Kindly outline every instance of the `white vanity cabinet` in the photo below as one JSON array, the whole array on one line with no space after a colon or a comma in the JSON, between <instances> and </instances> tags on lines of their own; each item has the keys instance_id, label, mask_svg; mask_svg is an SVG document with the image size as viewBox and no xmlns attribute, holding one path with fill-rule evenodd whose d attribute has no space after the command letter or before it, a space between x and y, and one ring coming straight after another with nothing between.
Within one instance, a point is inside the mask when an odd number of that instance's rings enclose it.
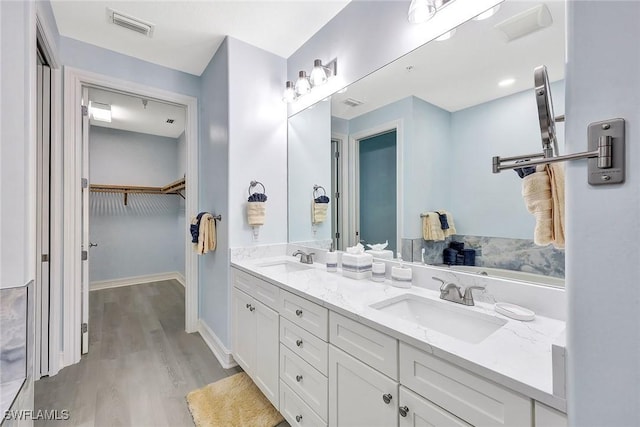
<instances>
[{"instance_id":1,"label":"white vanity cabinet","mask_svg":"<svg viewBox=\"0 0 640 427\"><path fill-rule=\"evenodd\" d=\"M534 406L535 408L535 427L567 427L568 425L567 415L566 414L549 407L541 403L536 401Z\"/></svg>"},{"instance_id":2,"label":"white vanity cabinet","mask_svg":"<svg viewBox=\"0 0 640 427\"><path fill-rule=\"evenodd\" d=\"M265 282L234 269L234 282L232 310L233 322L233 357L277 409L279 405L279 380L278 376L279 362L279 317L277 312L259 300L255 295L261 295L265 289L270 293L278 293L278 288ZM242 283L240 287L235 286L238 278ZM254 286L245 286L254 282ZM249 291L252 295L244 291Z\"/></svg>"},{"instance_id":3,"label":"white vanity cabinet","mask_svg":"<svg viewBox=\"0 0 640 427\"><path fill-rule=\"evenodd\" d=\"M472 427L467 423L436 405L402 386L400 386L399 399L399 427L420 427L424 426L443 427Z\"/></svg>"}]
</instances>

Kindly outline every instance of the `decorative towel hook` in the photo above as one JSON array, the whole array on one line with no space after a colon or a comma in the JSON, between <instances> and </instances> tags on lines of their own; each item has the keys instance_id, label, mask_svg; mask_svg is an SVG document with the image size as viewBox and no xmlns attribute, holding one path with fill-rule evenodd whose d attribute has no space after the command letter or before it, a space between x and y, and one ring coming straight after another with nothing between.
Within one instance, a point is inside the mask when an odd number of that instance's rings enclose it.
<instances>
[{"instance_id":1,"label":"decorative towel hook","mask_svg":"<svg viewBox=\"0 0 640 427\"><path fill-rule=\"evenodd\" d=\"M323 193L322 195L326 196L326 192L325 188L316 184L314 184L313 189L313 197L316 198L316 193L321 189Z\"/></svg>"},{"instance_id":2,"label":"decorative towel hook","mask_svg":"<svg viewBox=\"0 0 640 427\"><path fill-rule=\"evenodd\" d=\"M266 193L266 191L265 187L261 182L254 180L253 179L250 183L250 185L248 191L249 195L253 194L252 193L251 190L258 185L260 185L264 191L261 192Z\"/></svg>"}]
</instances>

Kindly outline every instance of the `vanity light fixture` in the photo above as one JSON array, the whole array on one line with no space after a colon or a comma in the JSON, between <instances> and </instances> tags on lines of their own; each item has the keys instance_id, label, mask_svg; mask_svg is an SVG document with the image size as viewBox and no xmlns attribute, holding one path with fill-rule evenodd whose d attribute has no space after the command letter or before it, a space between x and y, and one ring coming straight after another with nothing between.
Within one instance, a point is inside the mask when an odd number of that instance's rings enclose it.
<instances>
[{"instance_id":1,"label":"vanity light fixture","mask_svg":"<svg viewBox=\"0 0 640 427\"><path fill-rule=\"evenodd\" d=\"M294 102L297 97L295 90L294 85L292 81L287 81L285 87L284 93L283 96L283 100L288 103Z\"/></svg>"},{"instance_id":2,"label":"vanity light fixture","mask_svg":"<svg viewBox=\"0 0 640 427\"><path fill-rule=\"evenodd\" d=\"M476 16L473 20L479 21L487 19L496 14L500 8L500 4L497 5L480 14Z\"/></svg>"},{"instance_id":3,"label":"vanity light fixture","mask_svg":"<svg viewBox=\"0 0 640 427\"><path fill-rule=\"evenodd\" d=\"M418 24L426 22L431 19L435 15L437 11L436 4L436 0L412 0L408 12L408 18L409 22L414 24Z\"/></svg>"},{"instance_id":4,"label":"vanity light fixture","mask_svg":"<svg viewBox=\"0 0 640 427\"><path fill-rule=\"evenodd\" d=\"M507 78L505 79L504 79L499 82L498 81L498 86L502 87L506 87L510 86L514 84L516 80L513 78Z\"/></svg>"},{"instance_id":5,"label":"vanity light fixture","mask_svg":"<svg viewBox=\"0 0 640 427\"><path fill-rule=\"evenodd\" d=\"M310 76L310 82L313 87L322 85L326 83L329 78L336 75L337 62L336 58L327 65L323 65L321 59L314 59L314 66Z\"/></svg>"},{"instance_id":6,"label":"vanity light fixture","mask_svg":"<svg viewBox=\"0 0 640 427\"><path fill-rule=\"evenodd\" d=\"M106 123L111 123L112 119L111 110L111 106L108 104L101 103L90 101L89 104L89 109L91 113L92 118L97 121L108 122Z\"/></svg>"},{"instance_id":7,"label":"vanity light fixture","mask_svg":"<svg viewBox=\"0 0 640 427\"><path fill-rule=\"evenodd\" d=\"M299 71L299 76L295 84L295 91L297 95L304 95L308 94L311 90L311 84L309 80L305 71Z\"/></svg>"},{"instance_id":8,"label":"vanity light fixture","mask_svg":"<svg viewBox=\"0 0 640 427\"><path fill-rule=\"evenodd\" d=\"M337 74L337 59L334 59L327 64L322 64L321 59L314 59L314 66L309 77L304 70L299 71L298 78L294 84L292 81L286 81L285 88L283 95L283 101L290 103L295 101L298 97L310 93L313 88L327 83L329 79Z\"/></svg>"}]
</instances>

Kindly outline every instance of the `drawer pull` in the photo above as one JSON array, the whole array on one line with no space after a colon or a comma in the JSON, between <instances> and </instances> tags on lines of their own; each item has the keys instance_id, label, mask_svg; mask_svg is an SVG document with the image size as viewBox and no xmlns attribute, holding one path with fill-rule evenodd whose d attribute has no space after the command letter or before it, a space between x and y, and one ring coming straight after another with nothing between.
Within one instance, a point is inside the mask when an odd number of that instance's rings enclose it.
<instances>
[{"instance_id":1,"label":"drawer pull","mask_svg":"<svg viewBox=\"0 0 640 427\"><path fill-rule=\"evenodd\" d=\"M303 378L303 376L301 375L296 375L296 380L297 382L301 382Z\"/></svg>"},{"instance_id":2,"label":"drawer pull","mask_svg":"<svg viewBox=\"0 0 640 427\"><path fill-rule=\"evenodd\" d=\"M251 305L250 303L247 303L246 306L247 309L250 309Z\"/></svg>"},{"instance_id":3,"label":"drawer pull","mask_svg":"<svg viewBox=\"0 0 640 427\"><path fill-rule=\"evenodd\" d=\"M406 406L402 406L399 408L399 412L402 417L406 417L409 411L409 408Z\"/></svg>"},{"instance_id":4,"label":"drawer pull","mask_svg":"<svg viewBox=\"0 0 640 427\"><path fill-rule=\"evenodd\" d=\"M252 306L248 309L252 312L255 311L256 307Z\"/></svg>"},{"instance_id":5,"label":"drawer pull","mask_svg":"<svg viewBox=\"0 0 640 427\"><path fill-rule=\"evenodd\" d=\"M302 347L303 341L300 339L299 338L296 342L296 344L298 347Z\"/></svg>"},{"instance_id":6,"label":"drawer pull","mask_svg":"<svg viewBox=\"0 0 640 427\"><path fill-rule=\"evenodd\" d=\"M389 404L391 404L390 403L392 399L392 395L388 393L383 395L383 399L384 403Z\"/></svg>"},{"instance_id":7,"label":"drawer pull","mask_svg":"<svg viewBox=\"0 0 640 427\"><path fill-rule=\"evenodd\" d=\"M303 418L302 415L296 415L296 417L295 418L298 423L302 421Z\"/></svg>"},{"instance_id":8,"label":"drawer pull","mask_svg":"<svg viewBox=\"0 0 640 427\"><path fill-rule=\"evenodd\" d=\"M303 313L304 312L300 309L297 309L295 313L298 317L301 317Z\"/></svg>"}]
</instances>

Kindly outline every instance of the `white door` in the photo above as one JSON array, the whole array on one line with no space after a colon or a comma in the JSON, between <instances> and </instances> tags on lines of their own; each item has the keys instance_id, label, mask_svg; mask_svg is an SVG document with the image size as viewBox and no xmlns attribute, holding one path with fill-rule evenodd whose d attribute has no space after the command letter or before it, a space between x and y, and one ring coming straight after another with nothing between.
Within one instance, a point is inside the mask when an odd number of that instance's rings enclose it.
<instances>
[{"instance_id":1,"label":"white door","mask_svg":"<svg viewBox=\"0 0 640 427\"><path fill-rule=\"evenodd\" d=\"M266 396L277 409L279 405L279 325L279 314L262 303L254 300L255 307L254 316L256 324L256 348L255 371L255 382Z\"/></svg>"},{"instance_id":2,"label":"white door","mask_svg":"<svg viewBox=\"0 0 640 427\"><path fill-rule=\"evenodd\" d=\"M459 427L472 427L465 422L426 399L401 386L400 388L399 409L399 427L448 427L452 426Z\"/></svg>"},{"instance_id":3,"label":"white door","mask_svg":"<svg viewBox=\"0 0 640 427\"><path fill-rule=\"evenodd\" d=\"M81 330L82 337L81 342L81 353L86 354L89 350L89 336L88 332L89 318L89 258L88 254L89 246L89 152L89 114L88 107L89 101L88 88L83 86L82 91L83 118L82 116L82 147L81 158L82 182L77 184L82 185L81 240L82 247L81 260L82 303Z\"/></svg>"},{"instance_id":4,"label":"white door","mask_svg":"<svg viewBox=\"0 0 640 427\"><path fill-rule=\"evenodd\" d=\"M249 375L253 375L255 369L254 365L255 361L256 347L256 322L253 314L254 302L253 298L236 288L233 288L233 352L234 358L239 364Z\"/></svg>"},{"instance_id":5,"label":"white door","mask_svg":"<svg viewBox=\"0 0 640 427\"><path fill-rule=\"evenodd\" d=\"M338 427L372 427L376 426L385 427L398 426L398 383L335 347L329 345L329 424Z\"/></svg>"}]
</instances>

